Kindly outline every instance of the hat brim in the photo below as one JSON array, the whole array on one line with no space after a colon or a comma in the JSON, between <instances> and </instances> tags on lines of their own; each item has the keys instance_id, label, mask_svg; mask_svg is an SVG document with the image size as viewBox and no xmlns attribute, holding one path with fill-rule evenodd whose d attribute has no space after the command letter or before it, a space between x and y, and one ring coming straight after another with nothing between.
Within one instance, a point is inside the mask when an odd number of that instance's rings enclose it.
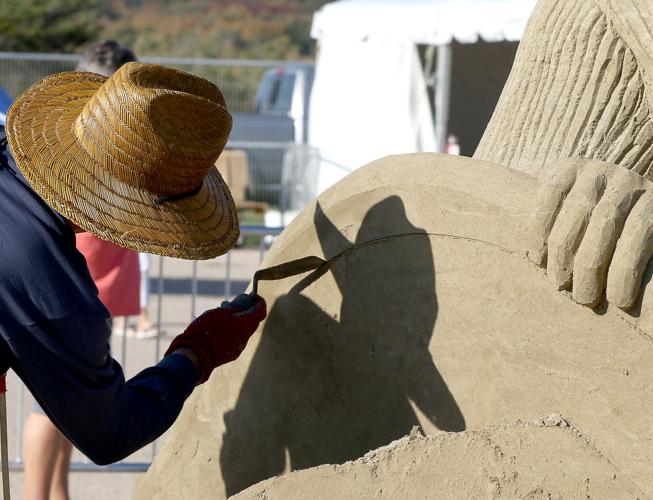
<instances>
[{"instance_id":1,"label":"hat brim","mask_svg":"<svg viewBox=\"0 0 653 500\"><path fill-rule=\"evenodd\" d=\"M7 114L7 137L17 165L36 193L53 208L77 225L103 239L132 250L187 259L208 259L223 254L233 247L240 235L236 209L231 193L216 168L211 169L198 192L180 200L154 203L158 195L122 181L100 165L79 143L74 132L75 121L88 101L107 79L94 73L69 72L49 76L32 86L13 103Z\"/></svg>"}]
</instances>

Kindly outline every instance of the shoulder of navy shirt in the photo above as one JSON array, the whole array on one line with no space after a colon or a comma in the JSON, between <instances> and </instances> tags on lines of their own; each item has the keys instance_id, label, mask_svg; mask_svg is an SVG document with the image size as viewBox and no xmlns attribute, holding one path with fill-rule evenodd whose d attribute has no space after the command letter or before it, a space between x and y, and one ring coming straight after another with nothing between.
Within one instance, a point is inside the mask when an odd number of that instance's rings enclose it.
<instances>
[{"instance_id":1,"label":"shoulder of navy shirt","mask_svg":"<svg viewBox=\"0 0 653 500\"><path fill-rule=\"evenodd\" d=\"M32 324L45 320L59 319L78 314L80 310L109 317L109 313L99 299L97 289L90 275L83 255L77 251L74 232L63 216L54 210L36 194L17 167L13 156L7 143L4 128L0 126L0 256L0 308L24 325Z\"/></svg>"},{"instance_id":2,"label":"shoulder of navy shirt","mask_svg":"<svg viewBox=\"0 0 653 500\"><path fill-rule=\"evenodd\" d=\"M36 194L17 167L7 143L4 128L0 126L0 362L14 369L55 424L81 452L98 464L107 464L122 459L162 434L173 423L198 380L194 364L184 356L174 353L126 382L120 365L112 359L108 342L110 331L107 321L109 313L100 300L83 256L76 249L74 232L65 219Z\"/></svg>"}]
</instances>

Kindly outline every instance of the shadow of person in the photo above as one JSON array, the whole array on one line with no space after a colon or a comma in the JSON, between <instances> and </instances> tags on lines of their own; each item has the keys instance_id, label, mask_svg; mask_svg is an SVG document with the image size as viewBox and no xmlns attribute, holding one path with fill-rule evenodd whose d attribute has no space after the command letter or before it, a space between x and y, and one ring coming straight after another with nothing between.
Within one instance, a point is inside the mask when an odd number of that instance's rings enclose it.
<instances>
[{"instance_id":1,"label":"shadow of person","mask_svg":"<svg viewBox=\"0 0 653 500\"><path fill-rule=\"evenodd\" d=\"M437 315L434 262L428 235L408 222L402 200L394 195L374 205L367 213L353 245L337 229L317 205L314 221L321 246L327 259L337 256L330 268L339 289L322 283L321 278L310 277L276 300L271 310L259 345L242 386L235 408L224 415L226 427L220 461L227 494L232 495L260 481L282 473L288 459L293 470L329 463L336 464L357 458L370 451L408 434L419 421L410 401L439 429L461 432L465 427L464 418L433 361L429 346ZM339 291L342 297L340 312L327 314L322 307L301 294L308 286L317 287L323 302L338 303L334 296Z\"/></svg>"}]
</instances>

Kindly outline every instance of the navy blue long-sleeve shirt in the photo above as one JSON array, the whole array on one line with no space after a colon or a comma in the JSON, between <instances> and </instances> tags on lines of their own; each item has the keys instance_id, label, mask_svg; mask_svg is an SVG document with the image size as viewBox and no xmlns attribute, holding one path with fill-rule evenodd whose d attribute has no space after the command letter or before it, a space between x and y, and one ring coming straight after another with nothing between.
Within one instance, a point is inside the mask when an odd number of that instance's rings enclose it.
<instances>
[{"instance_id":1,"label":"navy blue long-sleeve shirt","mask_svg":"<svg viewBox=\"0 0 653 500\"><path fill-rule=\"evenodd\" d=\"M171 355L127 381L119 364L111 356L109 344L109 313L101 302L83 256L76 250L74 233L64 218L50 207L33 191L16 166L5 139L4 130L0 125L0 361L14 369L52 420L77 448L97 464L106 464L122 459L162 434L175 420L197 381L196 369L190 360L180 355Z\"/></svg>"}]
</instances>

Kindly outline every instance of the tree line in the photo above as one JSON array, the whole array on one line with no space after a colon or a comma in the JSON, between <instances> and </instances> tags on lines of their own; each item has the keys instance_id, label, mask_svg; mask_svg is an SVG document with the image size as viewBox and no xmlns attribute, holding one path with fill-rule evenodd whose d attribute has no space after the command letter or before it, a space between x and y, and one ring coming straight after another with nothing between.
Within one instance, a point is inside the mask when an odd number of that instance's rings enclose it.
<instances>
[{"instance_id":1,"label":"tree line","mask_svg":"<svg viewBox=\"0 0 653 500\"><path fill-rule=\"evenodd\" d=\"M0 51L79 52L95 41L113 39L132 48L139 56L162 56L294 60L313 58L315 49L314 42L309 35L313 12L327 0L71 0L1 0L0 5Z\"/></svg>"}]
</instances>

